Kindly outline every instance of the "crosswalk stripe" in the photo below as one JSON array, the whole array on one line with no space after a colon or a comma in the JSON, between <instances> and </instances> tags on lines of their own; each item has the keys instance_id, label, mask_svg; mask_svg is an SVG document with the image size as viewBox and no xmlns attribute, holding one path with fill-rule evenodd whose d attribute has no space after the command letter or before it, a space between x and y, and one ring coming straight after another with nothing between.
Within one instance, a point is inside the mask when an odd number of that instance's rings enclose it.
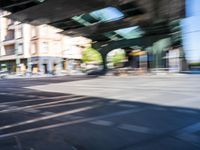
<instances>
[{"instance_id":1,"label":"crosswalk stripe","mask_svg":"<svg viewBox=\"0 0 200 150\"><path fill-rule=\"evenodd\" d=\"M18 131L4 134L0 135L0 138L5 138L13 136L22 135L20 134L30 133L43 130L49 129L56 128L69 125L77 124L81 123L88 122L100 119L108 118L111 117L124 115L132 113L137 112L144 110L144 108L139 108L137 109L136 109L132 110L134 109L123 111L117 112L105 115L93 117L85 118L77 120L69 121L71 122L66 122L58 123L50 125L38 127L36 128L32 128ZM9 124L8 127L1 127L0 129L5 128L10 128ZM94 107L91 107L91 109L94 109ZM46 116L44 117L48 117L50 116ZM20 124L22 123L17 123ZM31 121L30 122L31 124Z\"/></svg>"},{"instance_id":2,"label":"crosswalk stripe","mask_svg":"<svg viewBox=\"0 0 200 150\"><path fill-rule=\"evenodd\" d=\"M90 106L86 107L77 109L64 112L59 113L47 112L41 113L46 116L42 117L40 117L33 119L17 123L4 126L0 127L0 130L2 130L15 127L23 125L27 125L28 124L37 122L50 119L59 117L72 114L79 112L85 111L87 110L94 109L94 106Z\"/></svg>"},{"instance_id":3,"label":"crosswalk stripe","mask_svg":"<svg viewBox=\"0 0 200 150\"><path fill-rule=\"evenodd\" d=\"M73 95L69 95L65 96L61 96L55 97L41 98L33 99L28 100L30 99L26 100L13 101L15 102L11 101L13 102L4 102L0 103L0 105L7 105L14 104L23 103L30 102L34 101L33 102L42 100L40 101L42 101L54 99L64 98L73 97Z\"/></svg>"},{"instance_id":4,"label":"crosswalk stripe","mask_svg":"<svg viewBox=\"0 0 200 150\"><path fill-rule=\"evenodd\" d=\"M1 110L0 113L6 113L11 112L18 111L30 108L37 108L43 106L48 106L46 105L50 106L49 105L61 103L69 101L83 99L87 97L85 96L81 96L79 97L68 99L56 101L45 103L38 104L34 105L31 105L20 107L13 109L9 109Z\"/></svg>"}]
</instances>

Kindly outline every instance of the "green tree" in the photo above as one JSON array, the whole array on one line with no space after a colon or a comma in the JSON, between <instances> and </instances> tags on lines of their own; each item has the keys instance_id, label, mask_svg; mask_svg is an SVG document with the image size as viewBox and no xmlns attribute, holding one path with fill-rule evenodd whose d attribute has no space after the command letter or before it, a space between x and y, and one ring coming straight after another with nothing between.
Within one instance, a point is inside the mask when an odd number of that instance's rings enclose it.
<instances>
[{"instance_id":1,"label":"green tree","mask_svg":"<svg viewBox=\"0 0 200 150\"><path fill-rule=\"evenodd\" d=\"M118 53L111 58L111 62L114 62L112 63L117 64L123 62L125 59L125 54L123 53Z\"/></svg>"},{"instance_id":2,"label":"green tree","mask_svg":"<svg viewBox=\"0 0 200 150\"><path fill-rule=\"evenodd\" d=\"M95 62L101 64L102 63L102 59L101 55L98 51L93 48L89 47L89 48L84 49L82 55L82 60L84 63L88 63Z\"/></svg>"},{"instance_id":3,"label":"green tree","mask_svg":"<svg viewBox=\"0 0 200 150\"><path fill-rule=\"evenodd\" d=\"M115 66L120 64L125 61L123 60L126 60L126 56L124 50L120 50L122 49L118 50L115 50L111 52L110 53L108 56L108 62L113 64Z\"/></svg>"}]
</instances>

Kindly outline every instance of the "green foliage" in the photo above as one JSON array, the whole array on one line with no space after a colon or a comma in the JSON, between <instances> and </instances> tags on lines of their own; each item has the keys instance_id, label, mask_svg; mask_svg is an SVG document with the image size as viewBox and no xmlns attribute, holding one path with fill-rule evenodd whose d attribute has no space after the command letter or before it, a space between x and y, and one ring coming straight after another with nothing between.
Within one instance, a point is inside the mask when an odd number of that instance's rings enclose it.
<instances>
[{"instance_id":1,"label":"green foliage","mask_svg":"<svg viewBox=\"0 0 200 150\"><path fill-rule=\"evenodd\" d=\"M90 47L85 49L84 49L82 57L82 61L86 63L95 62L100 63L98 64L102 63L102 58L100 53L96 50Z\"/></svg>"},{"instance_id":2,"label":"green foliage","mask_svg":"<svg viewBox=\"0 0 200 150\"><path fill-rule=\"evenodd\" d=\"M114 62L112 63L117 64L123 61L124 59L125 61L125 55L123 53L119 53L115 55L111 58L111 62Z\"/></svg>"},{"instance_id":3,"label":"green foliage","mask_svg":"<svg viewBox=\"0 0 200 150\"><path fill-rule=\"evenodd\" d=\"M108 57L108 62L113 63L113 65L116 65L122 62L126 59L125 53L122 51L113 51L115 52L111 52L111 53Z\"/></svg>"}]
</instances>

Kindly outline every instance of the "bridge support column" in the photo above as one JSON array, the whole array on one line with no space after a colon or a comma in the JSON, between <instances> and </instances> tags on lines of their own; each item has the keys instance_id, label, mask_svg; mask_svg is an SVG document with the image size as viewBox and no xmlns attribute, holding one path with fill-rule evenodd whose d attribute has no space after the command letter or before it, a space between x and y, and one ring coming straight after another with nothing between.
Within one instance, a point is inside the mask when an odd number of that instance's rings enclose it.
<instances>
[{"instance_id":1,"label":"bridge support column","mask_svg":"<svg viewBox=\"0 0 200 150\"><path fill-rule=\"evenodd\" d=\"M101 54L102 58L102 60L103 70L101 70L105 73L106 73L108 69L107 66L107 54Z\"/></svg>"}]
</instances>

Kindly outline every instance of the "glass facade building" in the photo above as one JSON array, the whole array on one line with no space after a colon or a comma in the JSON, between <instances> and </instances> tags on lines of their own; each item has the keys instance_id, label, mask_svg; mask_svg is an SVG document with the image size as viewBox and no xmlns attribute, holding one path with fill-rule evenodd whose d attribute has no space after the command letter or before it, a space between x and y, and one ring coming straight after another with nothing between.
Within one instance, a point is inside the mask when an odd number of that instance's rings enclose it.
<instances>
[{"instance_id":1,"label":"glass facade building","mask_svg":"<svg viewBox=\"0 0 200 150\"><path fill-rule=\"evenodd\" d=\"M200 41L199 43L200 35L200 1L198 0L186 0L186 17L182 22L182 27L183 41L183 45L186 56L186 60L187 59L189 63L199 63L200 61Z\"/></svg>"}]
</instances>

